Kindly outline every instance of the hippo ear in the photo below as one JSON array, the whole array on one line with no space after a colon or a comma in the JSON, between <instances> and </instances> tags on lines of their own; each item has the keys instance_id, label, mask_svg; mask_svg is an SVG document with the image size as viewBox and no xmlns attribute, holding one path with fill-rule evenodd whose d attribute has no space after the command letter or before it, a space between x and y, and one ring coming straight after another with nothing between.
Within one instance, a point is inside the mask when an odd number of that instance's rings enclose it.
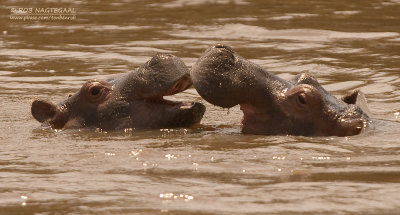
<instances>
[{"instance_id":1,"label":"hippo ear","mask_svg":"<svg viewBox=\"0 0 400 215\"><path fill-rule=\"evenodd\" d=\"M363 93L359 90L357 90L352 93L343 97L342 96L342 100L348 104L352 104L356 105L361 108L363 112L370 116L372 115L367 105L367 102L364 93Z\"/></svg>"},{"instance_id":2,"label":"hippo ear","mask_svg":"<svg viewBox=\"0 0 400 215\"><path fill-rule=\"evenodd\" d=\"M49 119L50 119L55 115L56 111L56 106L53 104L49 102L41 100L34 100L31 107L31 112L34 118L38 121L42 123Z\"/></svg>"},{"instance_id":3,"label":"hippo ear","mask_svg":"<svg viewBox=\"0 0 400 215\"><path fill-rule=\"evenodd\" d=\"M352 93L343 97L342 96L342 100L348 104L356 104L358 96L359 96L360 91L358 90L357 90Z\"/></svg>"}]
</instances>

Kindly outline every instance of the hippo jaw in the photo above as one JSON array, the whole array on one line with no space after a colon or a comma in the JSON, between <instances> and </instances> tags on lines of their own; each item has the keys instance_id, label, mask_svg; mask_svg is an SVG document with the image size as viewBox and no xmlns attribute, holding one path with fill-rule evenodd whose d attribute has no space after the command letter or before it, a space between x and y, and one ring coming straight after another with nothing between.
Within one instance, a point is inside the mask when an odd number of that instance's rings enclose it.
<instances>
[{"instance_id":1,"label":"hippo jaw","mask_svg":"<svg viewBox=\"0 0 400 215\"><path fill-rule=\"evenodd\" d=\"M156 98L158 99L144 100L139 100L134 102L130 104L130 108L132 113L129 117L131 124L129 127L136 128L144 128L148 129L167 128L188 127L200 122L205 111L205 106L200 103L196 102L179 102L167 100L163 98ZM120 124L113 127L119 128Z\"/></svg>"}]
</instances>

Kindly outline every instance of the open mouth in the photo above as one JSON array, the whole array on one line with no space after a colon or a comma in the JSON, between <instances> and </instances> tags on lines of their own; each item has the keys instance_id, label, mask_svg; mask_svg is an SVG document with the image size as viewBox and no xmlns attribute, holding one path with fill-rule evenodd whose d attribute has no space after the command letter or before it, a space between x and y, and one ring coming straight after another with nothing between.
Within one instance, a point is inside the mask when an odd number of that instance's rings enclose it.
<instances>
[{"instance_id":1,"label":"open mouth","mask_svg":"<svg viewBox=\"0 0 400 215\"><path fill-rule=\"evenodd\" d=\"M147 103L161 105L167 108L174 108L183 110L190 109L194 107L196 103L195 102L191 102L175 101L164 99L163 97L159 97L157 98L145 99L144 101Z\"/></svg>"},{"instance_id":2,"label":"open mouth","mask_svg":"<svg viewBox=\"0 0 400 215\"><path fill-rule=\"evenodd\" d=\"M173 116L172 118L173 120L169 122L168 126L181 127L191 126L192 125L200 122L205 112L206 108L203 104L196 102L174 101L166 99L162 97L153 98L144 100L144 102L150 106L149 108L156 110L160 110L167 116Z\"/></svg>"}]
</instances>

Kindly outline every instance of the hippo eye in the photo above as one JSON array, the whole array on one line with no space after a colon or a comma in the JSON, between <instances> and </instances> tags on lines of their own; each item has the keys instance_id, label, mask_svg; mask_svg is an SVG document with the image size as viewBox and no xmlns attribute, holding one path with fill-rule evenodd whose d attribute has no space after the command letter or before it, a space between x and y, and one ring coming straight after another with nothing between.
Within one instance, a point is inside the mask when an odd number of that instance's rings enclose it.
<instances>
[{"instance_id":1,"label":"hippo eye","mask_svg":"<svg viewBox=\"0 0 400 215\"><path fill-rule=\"evenodd\" d=\"M316 112L320 111L324 104L321 95L318 90L314 87L310 85L304 84L299 84L301 85L296 85L292 88L283 93L284 96L283 103L287 113L293 114L297 117L304 117L312 115Z\"/></svg>"},{"instance_id":2,"label":"hippo eye","mask_svg":"<svg viewBox=\"0 0 400 215\"><path fill-rule=\"evenodd\" d=\"M93 87L92 87L90 92L92 96L95 96L99 94L101 90L101 87L97 86Z\"/></svg>"},{"instance_id":3,"label":"hippo eye","mask_svg":"<svg viewBox=\"0 0 400 215\"><path fill-rule=\"evenodd\" d=\"M101 102L106 98L109 93L110 89L109 90L108 86L102 84L102 83L97 82L93 82L88 85L86 90L88 98L90 102L95 103Z\"/></svg>"}]
</instances>

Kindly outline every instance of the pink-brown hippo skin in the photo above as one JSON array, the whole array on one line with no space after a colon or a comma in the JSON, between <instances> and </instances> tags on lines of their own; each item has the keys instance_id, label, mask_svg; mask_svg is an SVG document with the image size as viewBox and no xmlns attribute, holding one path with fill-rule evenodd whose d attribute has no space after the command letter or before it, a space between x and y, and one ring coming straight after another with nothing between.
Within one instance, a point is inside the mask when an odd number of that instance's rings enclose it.
<instances>
[{"instance_id":1,"label":"pink-brown hippo skin","mask_svg":"<svg viewBox=\"0 0 400 215\"><path fill-rule=\"evenodd\" d=\"M49 125L55 129L63 129L89 127L93 127L108 130L112 130L128 128L148 129L163 128L186 127L199 123L205 111L205 106L196 102L177 102L166 100L163 97L184 91L192 85L188 68L185 65L178 57L172 55L160 54L154 57L136 70L113 79L107 80L91 80L85 83L78 92L56 106L50 102L43 100L36 100L32 103L31 110L33 117L40 122Z\"/></svg>"},{"instance_id":2,"label":"pink-brown hippo skin","mask_svg":"<svg viewBox=\"0 0 400 215\"><path fill-rule=\"evenodd\" d=\"M293 81L286 81L270 73L259 66L241 57L229 46L218 44L206 50L193 67L191 73L192 82L199 94L207 101L220 107L229 108L239 104L243 113L242 132L254 134L275 135L331 136L346 136L359 134L369 123L369 117L366 110L357 105L365 100L361 92L357 91L341 99L337 99L322 88L316 79L305 73L298 75Z\"/></svg>"}]
</instances>

